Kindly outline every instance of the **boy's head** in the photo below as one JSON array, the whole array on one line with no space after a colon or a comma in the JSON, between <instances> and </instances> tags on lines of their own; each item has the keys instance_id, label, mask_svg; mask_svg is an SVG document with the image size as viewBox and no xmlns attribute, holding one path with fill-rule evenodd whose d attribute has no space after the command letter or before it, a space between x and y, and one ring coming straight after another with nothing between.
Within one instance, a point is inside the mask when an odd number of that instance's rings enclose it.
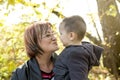
<instances>
[{"instance_id":1,"label":"boy's head","mask_svg":"<svg viewBox=\"0 0 120 80\"><path fill-rule=\"evenodd\" d=\"M77 15L73 16L64 18L62 22L60 23L59 30L60 34L60 38L64 46L73 45L79 45L81 40L83 39L86 32L86 24L84 20L82 19L83 18Z\"/></svg>"}]
</instances>

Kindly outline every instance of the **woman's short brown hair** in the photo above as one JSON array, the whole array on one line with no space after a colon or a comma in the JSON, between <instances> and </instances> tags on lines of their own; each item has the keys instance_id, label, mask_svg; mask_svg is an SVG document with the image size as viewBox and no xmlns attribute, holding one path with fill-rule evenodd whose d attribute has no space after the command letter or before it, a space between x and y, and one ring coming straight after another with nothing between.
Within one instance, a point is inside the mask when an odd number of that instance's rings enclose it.
<instances>
[{"instance_id":1,"label":"woman's short brown hair","mask_svg":"<svg viewBox=\"0 0 120 80\"><path fill-rule=\"evenodd\" d=\"M46 33L47 33L47 32L50 26L51 27L52 26L51 23L46 22L42 22L38 21L39 22L35 22L30 25L25 31L24 36L24 41L27 54L30 58L31 58L37 55L38 53L42 55L43 51L39 44L39 42L42 38L42 35Z\"/></svg>"}]
</instances>

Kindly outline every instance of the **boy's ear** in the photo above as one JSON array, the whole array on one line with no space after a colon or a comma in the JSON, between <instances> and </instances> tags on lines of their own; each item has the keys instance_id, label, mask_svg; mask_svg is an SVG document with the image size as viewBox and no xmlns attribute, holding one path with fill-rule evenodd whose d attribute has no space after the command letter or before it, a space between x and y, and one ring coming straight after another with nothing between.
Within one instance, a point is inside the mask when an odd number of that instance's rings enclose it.
<instances>
[{"instance_id":1,"label":"boy's ear","mask_svg":"<svg viewBox=\"0 0 120 80\"><path fill-rule=\"evenodd\" d=\"M74 40L75 39L77 35L73 32L70 32L69 34L69 38L70 40Z\"/></svg>"}]
</instances>

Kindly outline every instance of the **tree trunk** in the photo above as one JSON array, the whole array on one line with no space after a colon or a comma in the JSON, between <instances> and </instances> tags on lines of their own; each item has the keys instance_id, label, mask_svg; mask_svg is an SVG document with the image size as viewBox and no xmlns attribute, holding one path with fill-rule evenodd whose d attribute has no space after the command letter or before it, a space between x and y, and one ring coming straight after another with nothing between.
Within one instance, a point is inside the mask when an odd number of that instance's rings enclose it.
<instances>
[{"instance_id":1,"label":"tree trunk","mask_svg":"<svg viewBox=\"0 0 120 80\"><path fill-rule=\"evenodd\" d=\"M98 8L99 16L102 27L104 38L105 43L105 47L104 50L105 50L103 58L104 66L107 67L110 72L115 75L115 76L117 80L120 75L120 16L117 5L116 4L115 0L97 0Z\"/></svg>"}]
</instances>

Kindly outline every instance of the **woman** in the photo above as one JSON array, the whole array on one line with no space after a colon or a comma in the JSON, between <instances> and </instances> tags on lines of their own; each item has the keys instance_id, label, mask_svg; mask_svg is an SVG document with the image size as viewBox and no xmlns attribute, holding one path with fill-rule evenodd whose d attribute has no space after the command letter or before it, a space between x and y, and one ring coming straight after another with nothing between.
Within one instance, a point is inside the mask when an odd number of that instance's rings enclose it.
<instances>
[{"instance_id":1,"label":"woman","mask_svg":"<svg viewBox=\"0 0 120 80\"><path fill-rule=\"evenodd\" d=\"M57 43L56 38L54 35L54 33L52 29L52 25L50 23L46 22L42 23L44 22L35 22L27 28L25 32L24 37L25 46L27 54L28 55L30 59L23 65L22 66L22 67L17 68L13 73L12 78L11 76L11 80L53 80L54 77L53 68L55 57L55 53L53 56L53 54L57 49L58 51L58 47Z\"/></svg>"}]
</instances>

